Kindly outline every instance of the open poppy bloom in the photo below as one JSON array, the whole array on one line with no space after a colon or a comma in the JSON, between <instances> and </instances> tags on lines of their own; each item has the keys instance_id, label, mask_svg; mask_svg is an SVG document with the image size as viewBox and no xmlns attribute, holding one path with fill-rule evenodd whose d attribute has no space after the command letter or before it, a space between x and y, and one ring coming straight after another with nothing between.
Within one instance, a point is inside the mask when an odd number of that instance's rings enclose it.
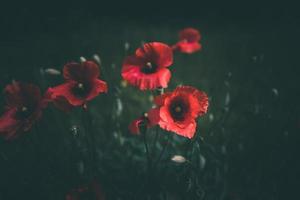
<instances>
[{"instance_id":1,"label":"open poppy bloom","mask_svg":"<svg viewBox=\"0 0 300 200\"><path fill-rule=\"evenodd\" d=\"M127 57L123 63L122 73L122 77L130 84L137 87L142 90L148 90L146 89L152 90L161 87L166 88L171 77L170 70L166 67L169 67L173 62L173 54L172 50L168 45L158 42L150 42L152 43L147 43L143 45L143 47L136 49L135 55Z\"/></svg>"},{"instance_id":2,"label":"open poppy bloom","mask_svg":"<svg viewBox=\"0 0 300 200\"><path fill-rule=\"evenodd\" d=\"M0 117L0 135L2 135L8 140L14 139L18 137L22 133L27 131L31 128L35 121L36 121L40 118L42 113L42 109L46 107L48 99L46 97L42 97L40 90L37 86L30 84L21 83L17 82L13 82L12 84L6 86L5 91L4 89L7 104L5 113Z\"/></svg>"},{"instance_id":3,"label":"open poppy bloom","mask_svg":"<svg viewBox=\"0 0 300 200\"><path fill-rule=\"evenodd\" d=\"M106 82L102 81L103 80L98 79L100 72L97 64L91 61L86 61L80 64L78 63L72 62L65 65L63 71L63 75L66 81L65 83L55 87L48 90L55 105L64 110L68 110L71 106L82 106L88 101L92 100L94 98L99 95L99 93L107 92L107 86Z\"/></svg>"},{"instance_id":4,"label":"open poppy bloom","mask_svg":"<svg viewBox=\"0 0 300 200\"><path fill-rule=\"evenodd\" d=\"M177 133L177 134L188 138L192 138L196 131L196 118L203 115L207 112L208 104L208 98L205 92L200 91L193 87L187 86L178 86L173 92L169 92L156 97L154 101L157 107L149 111L149 119L151 122L151 124L157 124L163 129Z\"/></svg>"},{"instance_id":5,"label":"open poppy bloom","mask_svg":"<svg viewBox=\"0 0 300 200\"><path fill-rule=\"evenodd\" d=\"M99 183L95 181L92 181L91 184L74 189L67 194L66 196L66 200L105 200L105 197L103 192Z\"/></svg>"},{"instance_id":6,"label":"open poppy bloom","mask_svg":"<svg viewBox=\"0 0 300 200\"><path fill-rule=\"evenodd\" d=\"M199 31L193 28L186 28L179 32L179 39L180 41L172 47L174 50L178 50L183 53L187 53L190 54L195 52L201 49L202 47L202 46L199 42L201 38Z\"/></svg>"},{"instance_id":7,"label":"open poppy bloom","mask_svg":"<svg viewBox=\"0 0 300 200\"><path fill-rule=\"evenodd\" d=\"M139 117L139 118L132 121L129 126L129 130L132 134L139 135L141 133L141 129L146 128L150 128L151 126L150 122L148 118L148 114L146 113L141 117Z\"/></svg>"}]
</instances>

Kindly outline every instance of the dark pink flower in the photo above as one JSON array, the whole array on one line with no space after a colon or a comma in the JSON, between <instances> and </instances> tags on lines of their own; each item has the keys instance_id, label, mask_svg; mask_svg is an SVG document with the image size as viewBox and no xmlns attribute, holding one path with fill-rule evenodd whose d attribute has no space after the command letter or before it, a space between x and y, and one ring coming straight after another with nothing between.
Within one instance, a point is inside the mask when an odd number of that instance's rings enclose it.
<instances>
[{"instance_id":1,"label":"dark pink flower","mask_svg":"<svg viewBox=\"0 0 300 200\"><path fill-rule=\"evenodd\" d=\"M49 100L47 94L44 98L41 94L40 90L37 86L30 84L15 82L11 84L6 86L5 90L6 102L7 104L5 113L1 116L0 121L0 135L2 135L8 140L16 138L22 133L30 130L34 123L41 117L42 113L42 109L46 107Z\"/></svg>"},{"instance_id":2,"label":"dark pink flower","mask_svg":"<svg viewBox=\"0 0 300 200\"><path fill-rule=\"evenodd\" d=\"M201 50L202 46L200 43L201 36L198 30L197 30L193 28L186 28L179 32L179 42L176 43L172 48L175 50L177 50L183 53L187 53L190 54L195 52Z\"/></svg>"}]
</instances>

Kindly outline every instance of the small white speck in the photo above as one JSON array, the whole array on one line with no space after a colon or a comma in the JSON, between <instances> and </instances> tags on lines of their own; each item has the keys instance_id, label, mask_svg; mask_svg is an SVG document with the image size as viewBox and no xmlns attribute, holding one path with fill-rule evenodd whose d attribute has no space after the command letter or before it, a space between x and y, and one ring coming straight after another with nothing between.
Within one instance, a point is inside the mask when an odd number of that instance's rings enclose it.
<instances>
[{"instance_id":1,"label":"small white speck","mask_svg":"<svg viewBox=\"0 0 300 200\"><path fill-rule=\"evenodd\" d=\"M93 58L97 63L97 64L101 65L101 57L100 59L99 55L95 54L94 53Z\"/></svg>"},{"instance_id":2,"label":"small white speck","mask_svg":"<svg viewBox=\"0 0 300 200\"><path fill-rule=\"evenodd\" d=\"M221 148L221 152L222 154L226 154L227 150L226 146L224 145L222 145Z\"/></svg>"},{"instance_id":3,"label":"small white speck","mask_svg":"<svg viewBox=\"0 0 300 200\"><path fill-rule=\"evenodd\" d=\"M130 47L130 46L129 42L125 42L124 47L125 51L128 51Z\"/></svg>"},{"instance_id":4,"label":"small white speck","mask_svg":"<svg viewBox=\"0 0 300 200\"><path fill-rule=\"evenodd\" d=\"M86 58L82 56L78 59L80 59L80 62L86 62Z\"/></svg>"},{"instance_id":5,"label":"small white speck","mask_svg":"<svg viewBox=\"0 0 300 200\"><path fill-rule=\"evenodd\" d=\"M119 136L119 135L115 130L113 133L114 138L118 138Z\"/></svg>"},{"instance_id":6,"label":"small white speck","mask_svg":"<svg viewBox=\"0 0 300 200\"><path fill-rule=\"evenodd\" d=\"M123 106L122 102L120 98L117 98L116 101L117 105L116 103L117 106L116 111L116 115L119 116L121 115L123 110Z\"/></svg>"},{"instance_id":7,"label":"small white speck","mask_svg":"<svg viewBox=\"0 0 300 200\"><path fill-rule=\"evenodd\" d=\"M278 89L274 88L272 88L272 91L275 96L278 96L279 94Z\"/></svg>"},{"instance_id":8,"label":"small white speck","mask_svg":"<svg viewBox=\"0 0 300 200\"><path fill-rule=\"evenodd\" d=\"M75 125L73 125L70 129L72 134L75 136L77 136L79 131L78 127Z\"/></svg>"},{"instance_id":9,"label":"small white speck","mask_svg":"<svg viewBox=\"0 0 300 200\"><path fill-rule=\"evenodd\" d=\"M225 105L228 106L230 102L230 94L231 93L227 92L225 98Z\"/></svg>"},{"instance_id":10,"label":"small white speck","mask_svg":"<svg viewBox=\"0 0 300 200\"><path fill-rule=\"evenodd\" d=\"M174 155L171 159L172 161L178 163L182 163L186 162L186 158L180 155Z\"/></svg>"},{"instance_id":11,"label":"small white speck","mask_svg":"<svg viewBox=\"0 0 300 200\"><path fill-rule=\"evenodd\" d=\"M214 120L214 116L211 112L209 115L209 121L212 122Z\"/></svg>"},{"instance_id":12,"label":"small white speck","mask_svg":"<svg viewBox=\"0 0 300 200\"><path fill-rule=\"evenodd\" d=\"M205 165L206 165L206 161L205 157L201 154L200 155L200 168L203 169L204 169Z\"/></svg>"},{"instance_id":13,"label":"small white speck","mask_svg":"<svg viewBox=\"0 0 300 200\"><path fill-rule=\"evenodd\" d=\"M62 73L58 70L53 68L48 68L44 70L45 75L46 74L53 75L59 75Z\"/></svg>"}]
</instances>

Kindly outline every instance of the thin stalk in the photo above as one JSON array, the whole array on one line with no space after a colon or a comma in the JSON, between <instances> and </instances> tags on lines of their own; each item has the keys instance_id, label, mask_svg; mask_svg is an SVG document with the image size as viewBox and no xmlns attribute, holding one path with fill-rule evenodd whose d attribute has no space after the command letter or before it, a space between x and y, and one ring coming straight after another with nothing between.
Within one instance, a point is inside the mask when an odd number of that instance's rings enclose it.
<instances>
[{"instance_id":1,"label":"thin stalk","mask_svg":"<svg viewBox=\"0 0 300 200\"><path fill-rule=\"evenodd\" d=\"M146 152L147 160L148 172L150 172L151 166L152 165L151 160L150 153L147 141L147 139L146 135L147 131L145 131L141 134L143 135L143 140Z\"/></svg>"},{"instance_id":2,"label":"thin stalk","mask_svg":"<svg viewBox=\"0 0 300 200\"><path fill-rule=\"evenodd\" d=\"M154 139L152 145L152 152L154 152L155 146L158 138L159 132L159 128L157 125L156 128Z\"/></svg>"},{"instance_id":3,"label":"thin stalk","mask_svg":"<svg viewBox=\"0 0 300 200\"><path fill-rule=\"evenodd\" d=\"M168 134L167 140L165 145L163 147L162 151L161 151L159 156L156 162L155 163L154 168L156 168L156 167L159 163L164 153L165 152L170 141L171 134Z\"/></svg>"},{"instance_id":4,"label":"thin stalk","mask_svg":"<svg viewBox=\"0 0 300 200\"><path fill-rule=\"evenodd\" d=\"M83 113L83 119L82 119L85 131L85 135L89 153L90 159L89 157L91 169L91 170L90 174L93 178L97 172L97 165L96 152L95 137L94 133L92 130L92 120L90 114L87 110L84 110Z\"/></svg>"}]
</instances>

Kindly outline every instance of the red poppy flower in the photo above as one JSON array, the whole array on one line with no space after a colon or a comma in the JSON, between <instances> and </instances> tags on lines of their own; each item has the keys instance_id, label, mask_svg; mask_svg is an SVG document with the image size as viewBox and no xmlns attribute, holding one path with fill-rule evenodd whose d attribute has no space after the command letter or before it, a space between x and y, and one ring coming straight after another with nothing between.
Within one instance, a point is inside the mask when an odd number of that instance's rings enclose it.
<instances>
[{"instance_id":1,"label":"red poppy flower","mask_svg":"<svg viewBox=\"0 0 300 200\"><path fill-rule=\"evenodd\" d=\"M18 137L22 133L27 131L31 128L35 121L36 121L40 118L42 113L42 109L46 107L48 99L46 97L42 97L40 90L37 86L30 84L21 83L17 82L13 82L12 84L6 86L5 91L4 89L7 104L5 113L0 117L0 134L4 136L8 140L14 139Z\"/></svg>"},{"instance_id":2,"label":"red poppy flower","mask_svg":"<svg viewBox=\"0 0 300 200\"><path fill-rule=\"evenodd\" d=\"M156 97L154 101L157 107L149 111L149 118L152 124L157 124L163 129L177 133L177 134L191 139L194 135L196 130L196 123L195 119L199 116L203 115L207 112L208 104L208 97L204 92L200 91L195 88L188 86L178 86L173 92L169 92L162 95Z\"/></svg>"},{"instance_id":3,"label":"red poppy flower","mask_svg":"<svg viewBox=\"0 0 300 200\"><path fill-rule=\"evenodd\" d=\"M91 61L86 61L80 64L72 62L65 65L63 70L63 74L66 81L65 83L55 87L48 90L51 95L51 99L54 101L55 105L62 109L67 110L72 106L80 106L85 104L86 102L91 100L103 92L107 92L107 86L106 82L102 81L103 80L98 79L100 73L97 64Z\"/></svg>"},{"instance_id":4,"label":"red poppy flower","mask_svg":"<svg viewBox=\"0 0 300 200\"><path fill-rule=\"evenodd\" d=\"M170 70L166 67L169 67L173 62L173 54L172 50L168 45L158 42L154 42L150 43L146 43L140 48L136 50L135 55L127 57L123 63L122 73L122 77L130 84L137 87L142 90L146 90L147 89L152 90L161 87L166 88L171 77Z\"/></svg>"},{"instance_id":5,"label":"red poppy flower","mask_svg":"<svg viewBox=\"0 0 300 200\"><path fill-rule=\"evenodd\" d=\"M92 182L92 183L87 186L84 186L74 189L67 194L66 196L66 200L87 200L85 199L92 200L105 200L105 196L103 192L99 183L95 181Z\"/></svg>"},{"instance_id":6,"label":"red poppy flower","mask_svg":"<svg viewBox=\"0 0 300 200\"><path fill-rule=\"evenodd\" d=\"M184 53L186 53L190 54L195 52L201 49L202 47L202 46L199 42L201 38L199 31L193 28L186 28L179 32L179 39L180 41L172 47L174 50L178 50Z\"/></svg>"},{"instance_id":7,"label":"red poppy flower","mask_svg":"<svg viewBox=\"0 0 300 200\"><path fill-rule=\"evenodd\" d=\"M139 118L132 121L129 126L129 131L133 134L137 135L140 134L141 126L146 126L144 127L149 128L153 125L151 125L149 120L148 118L148 114L146 113L141 117L139 117Z\"/></svg>"}]
</instances>

